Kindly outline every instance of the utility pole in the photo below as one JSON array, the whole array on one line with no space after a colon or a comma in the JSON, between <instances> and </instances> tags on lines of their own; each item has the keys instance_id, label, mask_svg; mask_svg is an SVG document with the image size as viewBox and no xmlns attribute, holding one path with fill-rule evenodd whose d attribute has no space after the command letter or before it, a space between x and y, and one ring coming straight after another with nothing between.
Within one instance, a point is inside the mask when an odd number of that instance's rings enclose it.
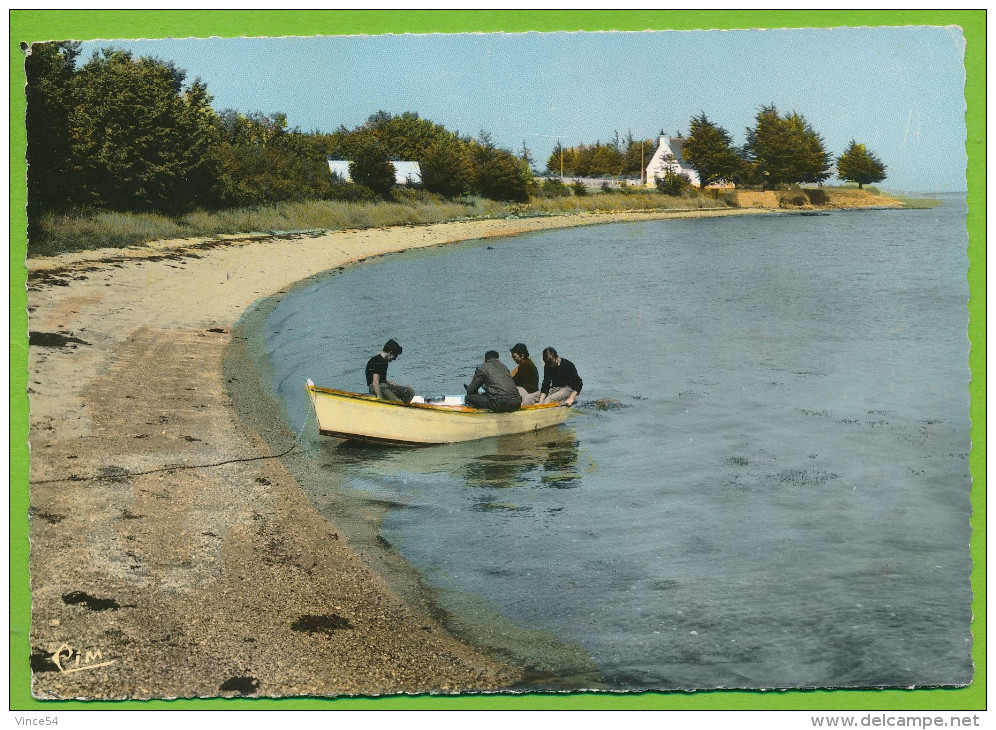
<instances>
[{"instance_id":1,"label":"utility pole","mask_svg":"<svg viewBox=\"0 0 996 730\"><path fill-rule=\"evenodd\" d=\"M564 172L563 167L563 163L564 147L560 141L561 137L566 135L557 135L535 134L534 132L533 136L537 136L549 138L557 140L557 144L560 149L560 178L563 182Z\"/></svg>"},{"instance_id":2,"label":"utility pole","mask_svg":"<svg viewBox=\"0 0 996 730\"><path fill-rule=\"evenodd\" d=\"M641 187L645 186L645 178L644 180L645 172L644 153L644 149L645 141L641 140L641 176L640 174L641 182Z\"/></svg>"}]
</instances>

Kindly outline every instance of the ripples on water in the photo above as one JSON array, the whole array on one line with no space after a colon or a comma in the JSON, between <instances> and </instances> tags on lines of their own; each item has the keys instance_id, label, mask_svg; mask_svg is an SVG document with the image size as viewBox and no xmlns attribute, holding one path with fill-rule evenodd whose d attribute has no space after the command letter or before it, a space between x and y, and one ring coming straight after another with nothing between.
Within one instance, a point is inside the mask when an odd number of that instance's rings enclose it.
<instances>
[{"instance_id":1,"label":"ripples on water","mask_svg":"<svg viewBox=\"0 0 996 730\"><path fill-rule=\"evenodd\" d=\"M576 363L585 383L580 406L566 425L535 434L425 449L372 451L309 435L309 447L336 483L304 485L314 495L336 488L386 507L380 535L438 587L459 631L532 669L536 686L556 686L556 676L611 689L952 685L971 681L967 346L965 200L952 197L939 209L651 222L556 231L381 259L287 295L265 325L276 385L295 431L307 421L304 378L333 387L364 390L363 365L392 336L406 348L389 375L429 396L459 392L488 348L502 352L523 340L537 357L548 344Z\"/></svg>"}]
</instances>

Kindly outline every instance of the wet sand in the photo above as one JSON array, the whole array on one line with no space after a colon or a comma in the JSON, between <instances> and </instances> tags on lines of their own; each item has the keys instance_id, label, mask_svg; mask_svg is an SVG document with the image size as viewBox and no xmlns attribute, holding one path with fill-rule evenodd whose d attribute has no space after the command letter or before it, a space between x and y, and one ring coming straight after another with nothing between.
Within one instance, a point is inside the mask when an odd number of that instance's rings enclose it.
<instances>
[{"instance_id":1,"label":"wet sand","mask_svg":"<svg viewBox=\"0 0 996 730\"><path fill-rule=\"evenodd\" d=\"M305 278L370 257L400 250L576 225L759 212L747 208L682 212L605 214L475 221L320 234L162 242L129 249L108 249L29 260L30 531L32 686L35 697L99 699L241 696L332 696L500 691L522 686L525 674L448 635L433 608L391 589L376 561L355 551L340 529L317 513L279 457L276 442L293 448L293 434L280 434L281 425L243 417L232 397L266 398L249 366L253 353L242 351L240 319L255 301L280 293Z\"/></svg>"}]
</instances>

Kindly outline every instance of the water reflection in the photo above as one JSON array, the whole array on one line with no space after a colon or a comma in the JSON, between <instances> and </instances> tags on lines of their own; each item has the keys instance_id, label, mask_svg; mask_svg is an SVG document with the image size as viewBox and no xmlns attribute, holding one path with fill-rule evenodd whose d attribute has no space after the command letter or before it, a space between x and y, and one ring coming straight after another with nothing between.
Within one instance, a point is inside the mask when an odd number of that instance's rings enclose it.
<instances>
[{"instance_id":1,"label":"water reflection","mask_svg":"<svg viewBox=\"0 0 996 730\"><path fill-rule=\"evenodd\" d=\"M562 426L557 428L467 442L420 448L397 448L371 447L343 441L327 440L322 446L322 458L331 468L335 465L345 466L352 475L364 479L395 478L404 473L424 475L445 474L460 480L468 487L483 488L509 488L531 484L564 489L574 487L581 477L578 467L579 444L573 428Z\"/></svg>"}]
</instances>

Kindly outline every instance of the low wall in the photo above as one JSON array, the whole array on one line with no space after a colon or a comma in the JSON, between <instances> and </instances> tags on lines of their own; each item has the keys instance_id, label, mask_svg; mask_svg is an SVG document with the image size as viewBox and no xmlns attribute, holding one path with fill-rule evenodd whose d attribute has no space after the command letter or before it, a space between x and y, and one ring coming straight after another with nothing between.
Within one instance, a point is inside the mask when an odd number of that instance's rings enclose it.
<instances>
[{"instance_id":1,"label":"low wall","mask_svg":"<svg viewBox=\"0 0 996 730\"><path fill-rule=\"evenodd\" d=\"M747 208L786 209L835 208L892 207L901 207L903 203L891 197L856 188L801 188L792 190L762 191L736 190L734 194L737 206Z\"/></svg>"},{"instance_id":2,"label":"low wall","mask_svg":"<svg viewBox=\"0 0 996 730\"><path fill-rule=\"evenodd\" d=\"M738 190L735 194L736 202L739 207L752 208L771 208L776 209L780 207L778 197L774 191L744 191Z\"/></svg>"}]
</instances>

